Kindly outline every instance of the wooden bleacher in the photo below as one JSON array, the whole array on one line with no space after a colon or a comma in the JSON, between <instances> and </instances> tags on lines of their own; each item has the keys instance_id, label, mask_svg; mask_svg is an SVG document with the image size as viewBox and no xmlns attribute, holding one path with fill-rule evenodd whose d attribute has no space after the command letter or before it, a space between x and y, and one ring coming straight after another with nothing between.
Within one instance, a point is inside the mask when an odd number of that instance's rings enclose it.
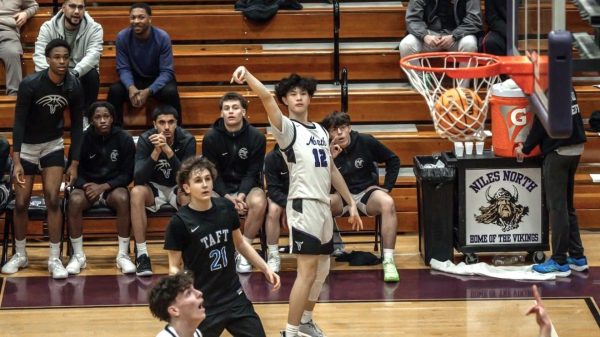
<instances>
[{"instance_id":1,"label":"wooden bleacher","mask_svg":"<svg viewBox=\"0 0 600 337\"><path fill-rule=\"evenodd\" d=\"M268 124L266 114L256 96L244 86L231 86L227 84L233 70L240 64L246 65L262 80L272 84L292 71L313 76L322 83L311 104L311 119L318 121L331 111L339 109L340 96L339 87L327 85L333 81L333 48L330 44L333 33L332 5L308 3L302 11L281 11L267 24L254 24L232 9L234 1L207 0L193 5L184 1L150 0L153 5L153 24L168 31L174 43L175 64L184 114L184 123L196 136L199 151L204 133L218 115L218 100L223 93L230 90L241 92L250 102L248 113L251 123L263 127ZM405 80L405 76L398 66L399 52L395 48L405 33L405 7L392 2L370 5L342 4L340 21L341 55L340 64L348 68L350 82L367 82L367 84L350 88L349 111L355 124L414 124L417 132L378 132L374 135L400 156L405 175L400 176L392 193L398 214L400 232L416 232L417 226L416 181L410 174L413 156L450 150L451 144L435 134L427 108L422 97L408 86L384 85ZM118 80L114 65L114 41L116 33L128 25L128 0L97 0L88 2L88 13L105 28L105 49L101 63L101 91L99 99L105 99L108 86ZM600 136L589 132L589 139L576 180L575 200L582 228L599 229L598 217L600 213L600 186L592 183L589 173L600 173ZM40 0L41 10L22 28L22 39L26 52L24 56L24 74L33 72L32 47L41 24L50 18L52 0ZM600 107L600 91L585 82L578 82L576 88L584 119ZM0 96L0 132L10 139L15 101L13 97ZM567 3L567 26L575 32L594 32L591 26L582 19L574 5ZM124 122L136 135L150 123L146 110L131 110ZM113 222L95 221L95 226L85 226L86 234L114 232ZM164 220L150 219L149 232L162 233ZM30 233L40 233L40 226L30 225ZM374 224L371 219L365 219L366 227L373 230ZM0 72L0 84L4 83L3 68ZM349 228L343 221L339 223L344 230ZM273 139L268 137L269 149L273 144Z\"/></svg>"}]
</instances>

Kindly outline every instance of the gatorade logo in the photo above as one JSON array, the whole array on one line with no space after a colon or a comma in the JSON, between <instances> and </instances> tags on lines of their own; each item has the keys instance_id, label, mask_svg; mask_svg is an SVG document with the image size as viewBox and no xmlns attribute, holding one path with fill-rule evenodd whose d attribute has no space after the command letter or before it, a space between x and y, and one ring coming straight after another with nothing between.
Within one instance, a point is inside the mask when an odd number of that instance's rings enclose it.
<instances>
[{"instance_id":1,"label":"gatorade logo","mask_svg":"<svg viewBox=\"0 0 600 337\"><path fill-rule=\"evenodd\" d=\"M529 132L530 126L527 119L527 108L512 106L501 106L500 110L506 124L506 129L507 127L509 141L515 143L524 142Z\"/></svg>"},{"instance_id":2,"label":"gatorade logo","mask_svg":"<svg viewBox=\"0 0 600 337\"><path fill-rule=\"evenodd\" d=\"M526 112L526 108L519 108L521 109L516 109L511 112L510 115L511 123L516 126L523 126L527 124Z\"/></svg>"}]
</instances>

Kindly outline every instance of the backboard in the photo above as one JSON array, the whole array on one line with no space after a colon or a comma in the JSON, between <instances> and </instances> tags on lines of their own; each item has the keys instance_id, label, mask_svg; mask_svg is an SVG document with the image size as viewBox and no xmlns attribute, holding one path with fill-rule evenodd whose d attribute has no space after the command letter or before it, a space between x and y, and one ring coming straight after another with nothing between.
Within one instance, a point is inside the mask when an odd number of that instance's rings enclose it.
<instances>
[{"instance_id":1,"label":"backboard","mask_svg":"<svg viewBox=\"0 0 600 337\"><path fill-rule=\"evenodd\" d=\"M573 39L571 33L566 30L566 0L507 0L507 46L509 56L527 56L532 63L533 80L531 86L525 86L516 81L529 96L531 107L542 123L551 137L562 138L570 136L571 130L572 49L573 45Z\"/></svg>"}]
</instances>

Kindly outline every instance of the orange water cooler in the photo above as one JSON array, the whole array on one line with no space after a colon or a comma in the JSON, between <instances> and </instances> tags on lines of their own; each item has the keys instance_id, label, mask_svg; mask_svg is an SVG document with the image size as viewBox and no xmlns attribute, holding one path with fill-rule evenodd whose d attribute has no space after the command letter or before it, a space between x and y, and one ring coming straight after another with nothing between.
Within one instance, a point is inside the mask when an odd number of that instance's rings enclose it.
<instances>
[{"instance_id":1,"label":"orange water cooler","mask_svg":"<svg viewBox=\"0 0 600 337\"><path fill-rule=\"evenodd\" d=\"M490 106L492 126L492 143L494 154L500 157L515 157L514 148L526 140L533 122L534 113L530 111L528 99L517 85L511 79L492 86L492 95L490 99ZM528 157L539 156L541 152L539 145L530 152Z\"/></svg>"}]
</instances>

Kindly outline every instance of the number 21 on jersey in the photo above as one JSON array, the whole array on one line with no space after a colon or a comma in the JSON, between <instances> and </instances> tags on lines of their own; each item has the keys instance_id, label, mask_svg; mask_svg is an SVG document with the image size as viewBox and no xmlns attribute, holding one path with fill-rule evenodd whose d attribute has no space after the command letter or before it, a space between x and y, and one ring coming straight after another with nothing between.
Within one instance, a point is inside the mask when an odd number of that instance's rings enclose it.
<instances>
[{"instance_id":1,"label":"number 21 on jersey","mask_svg":"<svg viewBox=\"0 0 600 337\"><path fill-rule=\"evenodd\" d=\"M326 153L324 149L321 149L313 148L312 152L314 157L315 163L315 167L328 167L327 158L327 157Z\"/></svg>"}]
</instances>

